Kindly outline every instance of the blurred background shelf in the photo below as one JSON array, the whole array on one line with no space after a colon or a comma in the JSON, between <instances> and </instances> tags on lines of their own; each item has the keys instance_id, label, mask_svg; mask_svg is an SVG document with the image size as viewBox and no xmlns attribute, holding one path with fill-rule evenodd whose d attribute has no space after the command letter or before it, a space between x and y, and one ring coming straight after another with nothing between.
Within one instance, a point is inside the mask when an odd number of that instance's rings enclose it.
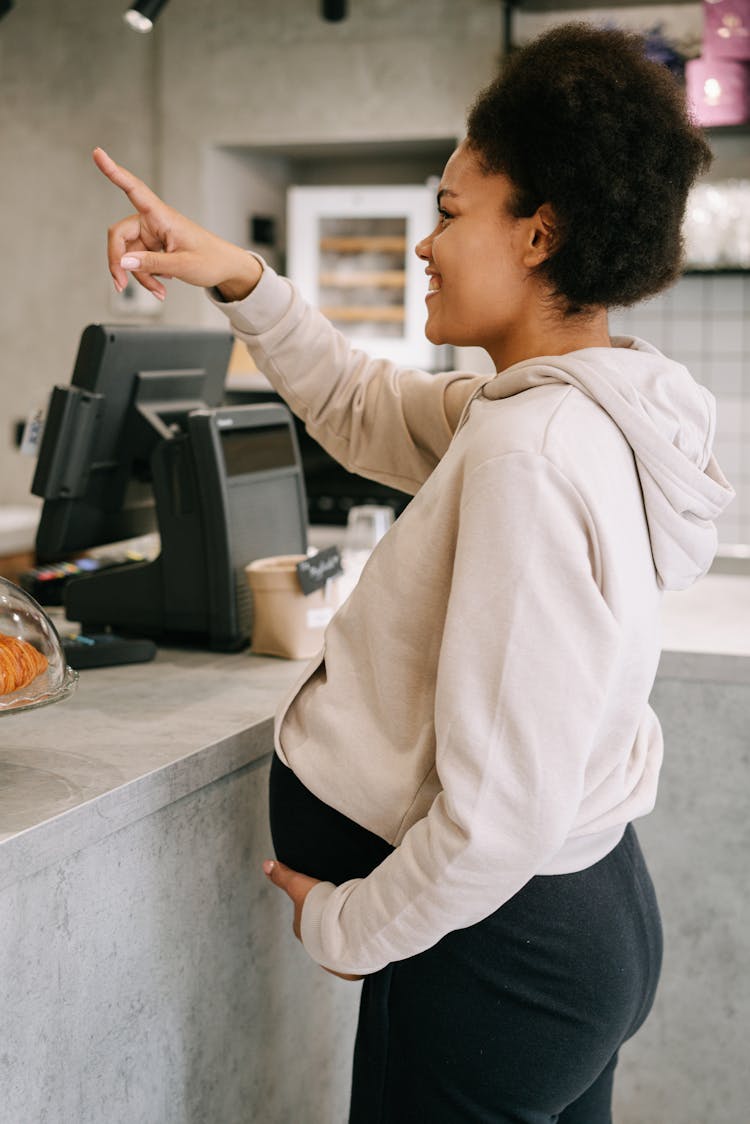
<instances>
[{"instance_id":1,"label":"blurred background shelf","mask_svg":"<svg viewBox=\"0 0 750 1124\"><path fill-rule=\"evenodd\" d=\"M320 310L329 320L344 322L389 323L403 323L405 319L405 309L401 306L384 306L380 307L366 306L343 306L335 307L325 306Z\"/></svg>"},{"instance_id":2,"label":"blurred background shelf","mask_svg":"<svg viewBox=\"0 0 750 1124\"><path fill-rule=\"evenodd\" d=\"M321 287L340 288L374 287L379 288L404 288L406 284L406 270L375 271L374 272L362 271L350 274L333 272L321 273L319 280Z\"/></svg>"},{"instance_id":3,"label":"blurred background shelf","mask_svg":"<svg viewBox=\"0 0 750 1124\"><path fill-rule=\"evenodd\" d=\"M360 236L325 236L320 238L319 245L321 252L331 252L344 254L373 253L404 253L407 246L405 237L388 235L364 235Z\"/></svg>"},{"instance_id":4,"label":"blurred background shelf","mask_svg":"<svg viewBox=\"0 0 750 1124\"><path fill-rule=\"evenodd\" d=\"M432 370L440 368L439 350L424 337L426 284L423 264L412 249L436 224L435 183L429 176L430 182L398 185L295 185L288 190L287 242L288 273L306 299L321 310L356 347L374 357Z\"/></svg>"}]
</instances>

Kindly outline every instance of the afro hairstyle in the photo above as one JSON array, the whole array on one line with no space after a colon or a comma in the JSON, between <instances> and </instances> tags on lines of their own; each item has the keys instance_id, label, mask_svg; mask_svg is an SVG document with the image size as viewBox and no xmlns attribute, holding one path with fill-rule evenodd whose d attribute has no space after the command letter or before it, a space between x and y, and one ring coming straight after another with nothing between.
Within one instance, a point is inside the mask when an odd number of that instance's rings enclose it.
<instances>
[{"instance_id":1,"label":"afro hairstyle","mask_svg":"<svg viewBox=\"0 0 750 1124\"><path fill-rule=\"evenodd\" d=\"M671 72L646 58L643 38L631 33L579 23L560 25L511 54L500 75L478 95L467 117L467 142L485 174L505 173L515 188L510 210L517 216L531 216L543 202L552 206L557 222L552 253L538 268L567 316L597 306L626 307L658 292L677 279L683 264L682 226L688 191L695 178L709 167L712 155L701 129L690 118L684 92Z\"/></svg>"}]
</instances>

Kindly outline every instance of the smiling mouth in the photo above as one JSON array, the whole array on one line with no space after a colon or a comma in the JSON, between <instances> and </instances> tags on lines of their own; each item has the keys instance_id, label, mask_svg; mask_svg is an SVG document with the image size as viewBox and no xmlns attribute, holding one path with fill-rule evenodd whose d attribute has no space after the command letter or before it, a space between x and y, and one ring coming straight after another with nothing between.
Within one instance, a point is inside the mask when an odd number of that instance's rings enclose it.
<instances>
[{"instance_id":1,"label":"smiling mouth","mask_svg":"<svg viewBox=\"0 0 750 1124\"><path fill-rule=\"evenodd\" d=\"M440 291L442 282L441 277L432 275L429 280L429 285L428 290L424 299L428 299Z\"/></svg>"}]
</instances>

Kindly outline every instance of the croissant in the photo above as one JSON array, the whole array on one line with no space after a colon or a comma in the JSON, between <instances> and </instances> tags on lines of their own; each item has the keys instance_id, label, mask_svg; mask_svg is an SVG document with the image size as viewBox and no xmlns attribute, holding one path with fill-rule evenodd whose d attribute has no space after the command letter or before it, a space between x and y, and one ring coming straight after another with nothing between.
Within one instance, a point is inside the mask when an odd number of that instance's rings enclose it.
<instances>
[{"instance_id":1,"label":"croissant","mask_svg":"<svg viewBox=\"0 0 750 1124\"><path fill-rule=\"evenodd\" d=\"M26 641L0 633L0 695L8 694L28 685L48 667L48 659L32 645Z\"/></svg>"}]
</instances>

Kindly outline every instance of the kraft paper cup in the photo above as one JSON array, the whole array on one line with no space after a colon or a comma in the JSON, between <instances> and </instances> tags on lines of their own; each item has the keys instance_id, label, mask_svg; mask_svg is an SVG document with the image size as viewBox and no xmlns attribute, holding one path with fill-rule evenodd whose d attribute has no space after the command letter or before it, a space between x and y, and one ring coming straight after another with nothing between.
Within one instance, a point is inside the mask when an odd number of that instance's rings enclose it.
<instances>
[{"instance_id":1,"label":"kraft paper cup","mask_svg":"<svg viewBox=\"0 0 750 1124\"><path fill-rule=\"evenodd\" d=\"M338 579L332 579L322 588L306 596L302 593L295 565L308 557L300 554L269 557L252 562L244 568L253 599L253 618L251 648L252 653L278 656L284 658L301 659L313 657L322 647L325 628L338 606Z\"/></svg>"}]
</instances>

